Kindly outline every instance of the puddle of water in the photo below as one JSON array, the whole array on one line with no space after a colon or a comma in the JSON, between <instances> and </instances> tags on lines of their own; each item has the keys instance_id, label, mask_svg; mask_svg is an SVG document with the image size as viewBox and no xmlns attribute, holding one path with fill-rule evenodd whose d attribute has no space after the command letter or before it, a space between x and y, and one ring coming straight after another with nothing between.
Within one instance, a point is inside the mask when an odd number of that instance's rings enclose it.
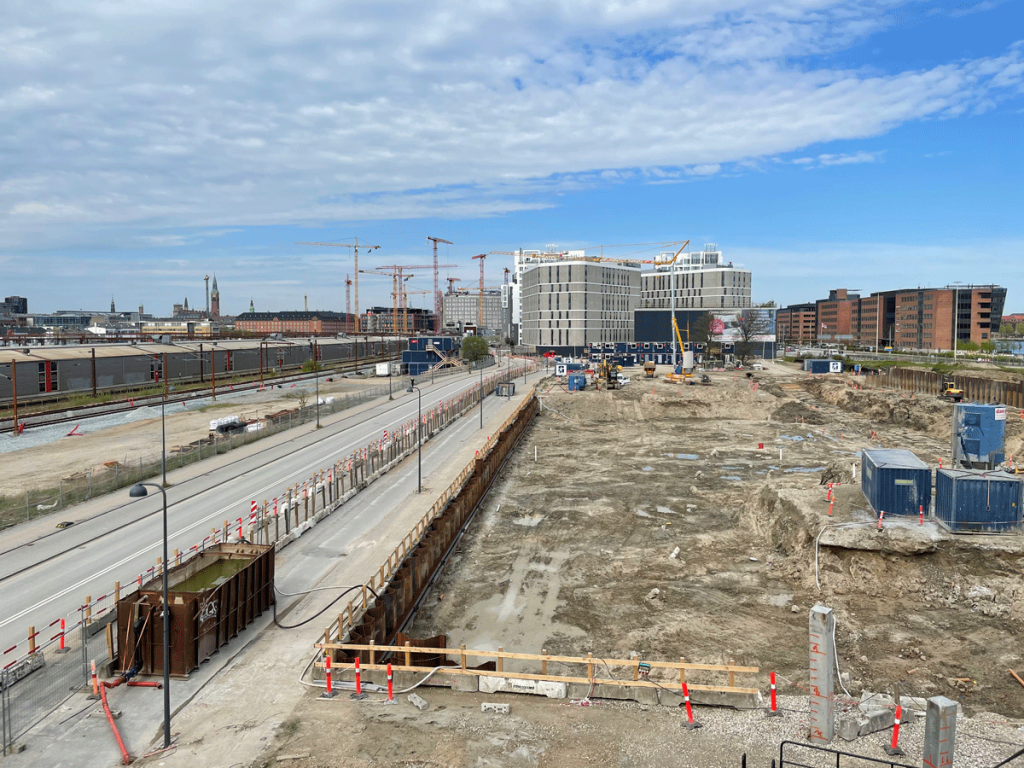
<instances>
[{"instance_id":1,"label":"puddle of water","mask_svg":"<svg viewBox=\"0 0 1024 768\"><path fill-rule=\"evenodd\" d=\"M546 518L543 516L526 516L518 518L512 520L513 524L528 527L536 527Z\"/></svg>"},{"instance_id":2,"label":"puddle of water","mask_svg":"<svg viewBox=\"0 0 1024 768\"><path fill-rule=\"evenodd\" d=\"M794 436L782 435L777 439L787 440L796 442L805 440L803 436Z\"/></svg>"},{"instance_id":3,"label":"puddle of water","mask_svg":"<svg viewBox=\"0 0 1024 768\"><path fill-rule=\"evenodd\" d=\"M793 468L789 468L783 471L789 473L795 472L798 473L814 473L823 471L825 467L795 467Z\"/></svg>"},{"instance_id":4,"label":"puddle of water","mask_svg":"<svg viewBox=\"0 0 1024 768\"><path fill-rule=\"evenodd\" d=\"M644 466L642 469L642 471L648 472L653 470L653 467L649 466Z\"/></svg>"},{"instance_id":5,"label":"puddle of water","mask_svg":"<svg viewBox=\"0 0 1024 768\"><path fill-rule=\"evenodd\" d=\"M742 478L737 476L722 476L721 479L725 480L738 481L742 481Z\"/></svg>"},{"instance_id":6,"label":"puddle of water","mask_svg":"<svg viewBox=\"0 0 1024 768\"><path fill-rule=\"evenodd\" d=\"M664 454L664 455L671 458L672 457L679 459L690 460L698 460L699 458L698 454L680 453L673 454L671 453Z\"/></svg>"},{"instance_id":7,"label":"puddle of water","mask_svg":"<svg viewBox=\"0 0 1024 768\"><path fill-rule=\"evenodd\" d=\"M668 507L662 506L657 506L656 509L658 513L665 514L675 514L675 511Z\"/></svg>"},{"instance_id":8,"label":"puddle of water","mask_svg":"<svg viewBox=\"0 0 1024 768\"><path fill-rule=\"evenodd\" d=\"M652 517L651 516L651 515L645 511L641 510L637 510L635 513L637 517L648 518Z\"/></svg>"}]
</instances>

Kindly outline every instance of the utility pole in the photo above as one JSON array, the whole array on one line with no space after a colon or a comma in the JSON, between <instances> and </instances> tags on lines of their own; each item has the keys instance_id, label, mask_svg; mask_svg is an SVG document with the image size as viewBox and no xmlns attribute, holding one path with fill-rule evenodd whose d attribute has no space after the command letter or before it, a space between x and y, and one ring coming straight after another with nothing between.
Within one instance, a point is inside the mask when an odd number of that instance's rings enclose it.
<instances>
[{"instance_id":1,"label":"utility pole","mask_svg":"<svg viewBox=\"0 0 1024 768\"><path fill-rule=\"evenodd\" d=\"M354 283L355 301L355 332L360 333L358 278L359 271L358 256L360 245L356 236L353 244L343 243L321 242L306 242L302 241L295 243L298 244L331 247L344 247L352 249L354 257L354 265L355 279ZM372 250L381 248L377 245L369 245L363 244L362 247L366 250Z\"/></svg>"},{"instance_id":2,"label":"utility pole","mask_svg":"<svg viewBox=\"0 0 1024 768\"><path fill-rule=\"evenodd\" d=\"M204 278L206 289L205 287L206 301L206 306L205 311L207 319L210 317L210 303L209 284L210 276L206 275Z\"/></svg>"},{"instance_id":3,"label":"utility pole","mask_svg":"<svg viewBox=\"0 0 1024 768\"><path fill-rule=\"evenodd\" d=\"M480 335L483 327L483 304L484 282L484 267L487 254L480 254L472 257L472 260L480 259L480 276L479 285L478 308L478 323L477 334Z\"/></svg>"},{"instance_id":4,"label":"utility pole","mask_svg":"<svg viewBox=\"0 0 1024 768\"><path fill-rule=\"evenodd\" d=\"M434 280L433 287L435 311L435 333L440 333L441 317L441 295L439 290L438 277L438 271L439 267L438 263L437 246L438 241L451 245L453 243L444 239L428 236L426 239L433 242L433 258Z\"/></svg>"},{"instance_id":5,"label":"utility pole","mask_svg":"<svg viewBox=\"0 0 1024 768\"><path fill-rule=\"evenodd\" d=\"M350 278L349 274L346 274L345 286L346 308L346 331L352 331L354 327L349 327L348 322L348 318L351 317L351 287L353 282Z\"/></svg>"}]
</instances>

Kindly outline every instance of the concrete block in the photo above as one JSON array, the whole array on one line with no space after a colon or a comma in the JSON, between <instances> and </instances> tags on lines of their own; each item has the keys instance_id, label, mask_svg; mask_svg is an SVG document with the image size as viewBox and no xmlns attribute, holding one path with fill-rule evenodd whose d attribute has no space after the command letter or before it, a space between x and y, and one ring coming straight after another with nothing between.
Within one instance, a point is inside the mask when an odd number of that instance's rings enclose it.
<instances>
[{"instance_id":1,"label":"concrete block","mask_svg":"<svg viewBox=\"0 0 1024 768\"><path fill-rule=\"evenodd\" d=\"M410 693L407 698L410 704L422 711L427 709L429 705L427 701L414 693Z\"/></svg>"},{"instance_id":2,"label":"concrete block","mask_svg":"<svg viewBox=\"0 0 1024 768\"><path fill-rule=\"evenodd\" d=\"M453 675L451 689L456 691L465 692L479 692L479 680L478 676L472 675Z\"/></svg>"},{"instance_id":3,"label":"concrete block","mask_svg":"<svg viewBox=\"0 0 1024 768\"><path fill-rule=\"evenodd\" d=\"M692 705L726 707L740 709L749 709L761 707L764 703L763 697L759 691L748 693L693 690L692 687L689 691ZM658 689L659 703L663 706L675 708L684 704L680 689L674 687L669 690ZM672 690L678 691L679 695L674 694Z\"/></svg>"},{"instance_id":4,"label":"concrete block","mask_svg":"<svg viewBox=\"0 0 1024 768\"><path fill-rule=\"evenodd\" d=\"M509 714L510 710L510 705L506 703L493 703L483 702L481 705L481 712L487 713L488 712L499 714Z\"/></svg>"},{"instance_id":5,"label":"concrete block","mask_svg":"<svg viewBox=\"0 0 1024 768\"><path fill-rule=\"evenodd\" d=\"M479 676L479 691L485 693L503 692L541 695L550 698L567 698L567 688L566 683L487 676Z\"/></svg>"},{"instance_id":6,"label":"concrete block","mask_svg":"<svg viewBox=\"0 0 1024 768\"><path fill-rule=\"evenodd\" d=\"M589 692L590 698L595 699L626 700L649 705L659 705L658 689L651 687L634 687L603 685L595 685L592 693L590 693L591 685L583 683L573 683L567 685L567 697L574 699L581 699L587 697Z\"/></svg>"},{"instance_id":7,"label":"concrete block","mask_svg":"<svg viewBox=\"0 0 1024 768\"><path fill-rule=\"evenodd\" d=\"M843 714L838 721L838 736L845 741L853 741L858 738L860 726L858 716L851 714Z\"/></svg>"},{"instance_id":8,"label":"concrete block","mask_svg":"<svg viewBox=\"0 0 1024 768\"><path fill-rule=\"evenodd\" d=\"M867 713L859 718L862 722L859 731L859 735L863 736L893 727L895 720L895 713L894 709L878 709Z\"/></svg>"}]
</instances>

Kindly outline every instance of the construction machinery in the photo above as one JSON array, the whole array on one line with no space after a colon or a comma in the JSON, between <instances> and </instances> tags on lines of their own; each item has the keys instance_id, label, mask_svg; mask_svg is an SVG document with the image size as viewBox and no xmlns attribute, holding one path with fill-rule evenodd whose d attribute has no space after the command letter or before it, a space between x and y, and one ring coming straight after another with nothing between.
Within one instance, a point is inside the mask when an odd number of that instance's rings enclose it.
<instances>
[{"instance_id":1,"label":"construction machinery","mask_svg":"<svg viewBox=\"0 0 1024 768\"><path fill-rule=\"evenodd\" d=\"M440 242L453 246L452 242L442 238L427 236L426 239L433 242L433 289L435 309L435 333L440 333L441 328L442 298L438 284L438 274L439 266L438 262L437 245Z\"/></svg>"},{"instance_id":2,"label":"construction machinery","mask_svg":"<svg viewBox=\"0 0 1024 768\"><path fill-rule=\"evenodd\" d=\"M355 244L327 242L297 242L296 244L320 246L333 247L342 247L352 249L354 257L355 283L354 281L355 303L355 330L358 334L361 330L361 325L359 313L359 288L358 283L360 270L359 269L359 248L369 251L381 248L377 245L368 245L364 243L361 247L357 237L353 239Z\"/></svg>"},{"instance_id":3,"label":"construction machinery","mask_svg":"<svg viewBox=\"0 0 1024 768\"><path fill-rule=\"evenodd\" d=\"M963 390L955 385L955 381L951 378L945 378L942 384L942 390L940 394L940 398L956 402L962 402L964 395Z\"/></svg>"},{"instance_id":4,"label":"construction machinery","mask_svg":"<svg viewBox=\"0 0 1024 768\"><path fill-rule=\"evenodd\" d=\"M606 388L610 390L620 388L620 382L619 377L622 369L622 365L613 365L607 360L602 360L597 368L597 382L605 384Z\"/></svg>"},{"instance_id":5,"label":"construction machinery","mask_svg":"<svg viewBox=\"0 0 1024 768\"><path fill-rule=\"evenodd\" d=\"M646 378L655 378L656 369L656 365L653 361L649 361L645 362L643 367L643 371Z\"/></svg>"}]
</instances>

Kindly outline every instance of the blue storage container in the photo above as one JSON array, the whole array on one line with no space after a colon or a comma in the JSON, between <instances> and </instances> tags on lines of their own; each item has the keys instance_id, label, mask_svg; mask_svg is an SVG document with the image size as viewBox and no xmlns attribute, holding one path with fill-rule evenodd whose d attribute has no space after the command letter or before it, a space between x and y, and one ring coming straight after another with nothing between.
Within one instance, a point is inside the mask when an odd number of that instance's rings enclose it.
<instances>
[{"instance_id":1,"label":"blue storage container","mask_svg":"<svg viewBox=\"0 0 1024 768\"><path fill-rule=\"evenodd\" d=\"M952 426L952 446L953 464L955 468L993 469L1005 460L1004 447L1005 441L1006 405L999 405L964 403L954 404Z\"/></svg>"},{"instance_id":2,"label":"blue storage container","mask_svg":"<svg viewBox=\"0 0 1024 768\"><path fill-rule=\"evenodd\" d=\"M842 361L809 358L804 360L804 370L813 374L843 373L843 365Z\"/></svg>"},{"instance_id":3,"label":"blue storage container","mask_svg":"<svg viewBox=\"0 0 1024 768\"><path fill-rule=\"evenodd\" d=\"M586 378L585 374L579 373L575 373L568 376L568 391L572 392L584 390L586 383Z\"/></svg>"},{"instance_id":4,"label":"blue storage container","mask_svg":"<svg viewBox=\"0 0 1024 768\"><path fill-rule=\"evenodd\" d=\"M962 533L996 533L1019 532L1021 528L1024 484L1020 478L1002 471L967 470L961 469L940 469L936 475L935 516L939 523L951 532Z\"/></svg>"},{"instance_id":5,"label":"blue storage container","mask_svg":"<svg viewBox=\"0 0 1024 768\"><path fill-rule=\"evenodd\" d=\"M888 515L918 515L922 505L926 512L930 509L932 476L931 469L912 452L905 449L876 449L863 451L861 483L863 492L875 513L884 512Z\"/></svg>"}]
</instances>

